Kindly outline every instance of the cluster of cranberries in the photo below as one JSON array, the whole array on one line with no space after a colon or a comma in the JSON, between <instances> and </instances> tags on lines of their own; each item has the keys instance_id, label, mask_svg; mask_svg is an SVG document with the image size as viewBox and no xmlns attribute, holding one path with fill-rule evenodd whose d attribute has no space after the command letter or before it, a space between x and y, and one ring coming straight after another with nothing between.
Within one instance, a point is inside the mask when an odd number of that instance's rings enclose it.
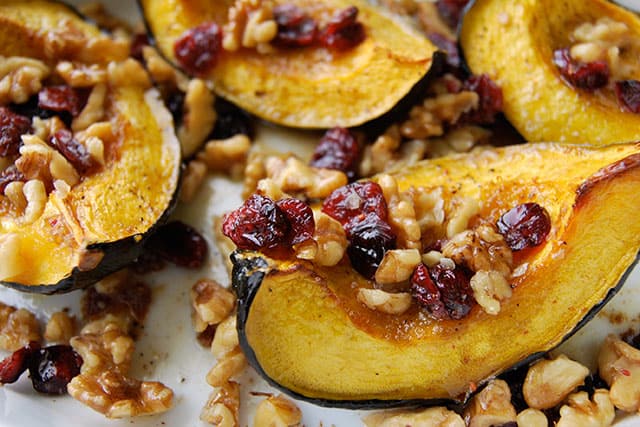
<instances>
[{"instance_id":1,"label":"cluster of cranberries","mask_svg":"<svg viewBox=\"0 0 640 427\"><path fill-rule=\"evenodd\" d=\"M316 45L339 51L351 49L361 43L365 37L364 25L357 21L358 10L354 5L336 13L323 28L319 27L316 21L295 5L289 4L284 4L274 7L274 18L278 26L278 31L272 43L276 46L284 48L296 48ZM189 73L195 75L205 74L215 66L222 51L223 32L219 25L213 22L206 22L184 32L174 44L174 55L181 66Z\"/></svg>"},{"instance_id":2,"label":"cluster of cranberries","mask_svg":"<svg viewBox=\"0 0 640 427\"><path fill-rule=\"evenodd\" d=\"M553 61L563 78L570 84L575 87L586 90L591 91L608 86L610 79L610 70L606 61L595 61L586 63L578 61L571 57L569 49L564 48L554 51L553 57ZM640 113L640 81L636 80L623 80L614 82L614 90L619 104L624 108L634 113Z\"/></svg>"},{"instance_id":3,"label":"cluster of cranberries","mask_svg":"<svg viewBox=\"0 0 640 427\"><path fill-rule=\"evenodd\" d=\"M68 345L55 345L42 348L37 342L32 342L11 354L0 362L0 384L14 383L28 369L33 387L38 392L49 394L63 394L67 392L67 385L73 378L79 374L83 359Z\"/></svg>"}]
</instances>

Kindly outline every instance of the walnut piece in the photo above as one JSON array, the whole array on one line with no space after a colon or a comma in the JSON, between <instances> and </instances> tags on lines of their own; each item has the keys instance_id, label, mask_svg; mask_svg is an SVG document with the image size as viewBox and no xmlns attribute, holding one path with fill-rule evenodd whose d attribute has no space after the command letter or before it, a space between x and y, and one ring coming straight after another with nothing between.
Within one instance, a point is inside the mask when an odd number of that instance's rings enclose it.
<instances>
[{"instance_id":1,"label":"walnut piece","mask_svg":"<svg viewBox=\"0 0 640 427\"><path fill-rule=\"evenodd\" d=\"M470 280L470 285L473 291L474 298L486 313L493 315L497 315L501 309L501 301L511 298L512 290L508 282L502 274L496 271L488 271L480 270L474 274Z\"/></svg>"},{"instance_id":2,"label":"walnut piece","mask_svg":"<svg viewBox=\"0 0 640 427\"><path fill-rule=\"evenodd\" d=\"M267 53L271 51L268 43L275 38L278 28L273 16L273 3L268 0L236 0L234 4L229 8L228 17L228 22L224 25L223 30L224 35L222 45L225 50L232 51L237 51L240 47L251 48L255 48L262 53Z\"/></svg>"},{"instance_id":3,"label":"walnut piece","mask_svg":"<svg viewBox=\"0 0 640 427\"><path fill-rule=\"evenodd\" d=\"M548 420L546 416L542 411L533 408L529 408L524 410L517 415L517 427L548 427Z\"/></svg>"},{"instance_id":4,"label":"walnut piece","mask_svg":"<svg viewBox=\"0 0 640 427\"><path fill-rule=\"evenodd\" d=\"M441 427L465 427L465 423L460 415L443 407L434 407L419 411L389 411L376 413L366 416L363 420L367 427L395 427L418 426Z\"/></svg>"},{"instance_id":5,"label":"walnut piece","mask_svg":"<svg viewBox=\"0 0 640 427\"><path fill-rule=\"evenodd\" d=\"M214 387L219 387L223 385L231 378L242 372L246 365L246 358L240 349L236 347L236 349L220 357L215 364L206 375L206 380L208 384Z\"/></svg>"},{"instance_id":6,"label":"walnut piece","mask_svg":"<svg viewBox=\"0 0 640 427\"><path fill-rule=\"evenodd\" d=\"M325 198L331 194L335 189L347 184L348 180L346 174L341 171L323 168L311 167L295 156L291 155L285 158L278 156L268 156L264 161L264 166L266 173L266 177L271 178L275 184L279 186L283 192L294 194L300 193L309 198Z\"/></svg>"},{"instance_id":7,"label":"walnut piece","mask_svg":"<svg viewBox=\"0 0 640 427\"><path fill-rule=\"evenodd\" d=\"M410 192L399 192L397 182L393 176L386 174L378 176L378 183L381 187L387 204L388 217L388 221L397 235L397 248L402 249L413 249L422 250L420 225L417 220L413 197Z\"/></svg>"},{"instance_id":8,"label":"walnut piece","mask_svg":"<svg viewBox=\"0 0 640 427\"><path fill-rule=\"evenodd\" d=\"M564 355L561 355L556 358L549 360L542 360L536 363L529 368L523 386L523 393L525 400L530 407L537 409L547 409L555 406L561 402L578 386L582 384L589 373L589 369L577 362L570 359Z\"/></svg>"},{"instance_id":9,"label":"walnut piece","mask_svg":"<svg viewBox=\"0 0 640 427\"><path fill-rule=\"evenodd\" d=\"M316 251L313 260L314 263L321 266L333 266L339 263L345 253L348 243L344 229L340 223L326 214L318 211L314 211L315 229L313 239L316 244Z\"/></svg>"},{"instance_id":10,"label":"walnut piece","mask_svg":"<svg viewBox=\"0 0 640 427\"><path fill-rule=\"evenodd\" d=\"M384 313L398 315L407 311L411 304L412 298L410 293L403 292L401 293L392 293L377 289L373 289L359 288L357 296L357 300L366 305L369 309L378 311Z\"/></svg>"},{"instance_id":11,"label":"walnut piece","mask_svg":"<svg viewBox=\"0 0 640 427\"><path fill-rule=\"evenodd\" d=\"M211 394L202 411L200 417L201 420L217 427L235 427L239 425L240 388L238 383L229 381Z\"/></svg>"},{"instance_id":12,"label":"walnut piece","mask_svg":"<svg viewBox=\"0 0 640 427\"><path fill-rule=\"evenodd\" d=\"M511 402L511 393L508 384L502 380L492 380L481 392L476 395L465 409L464 416L469 427L488 427L496 425L501 425L516 421L516 412Z\"/></svg>"},{"instance_id":13,"label":"walnut piece","mask_svg":"<svg viewBox=\"0 0 640 427\"><path fill-rule=\"evenodd\" d=\"M216 140L211 140L206 143L203 150L198 153L197 160L204 162L211 171L227 173L233 177L240 175L240 171L244 170L248 154L251 147L251 141L245 134L238 134L226 139Z\"/></svg>"},{"instance_id":14,"label":"walnut piece","mask_svg":"<svg viewBox=\"0 0 640 427\"><path fill-rule=\"evenodd\" d=\"M220 359L231 352L238 348L239 344L239 340L236 327L236 315L232 314L216 326L215 334L211 343L211 353L218 359Z\"/></svg>"},{"instance_id":15,"label":"walnut piece","mask_svg":"<svg viewBox=\"0 0 640 427\"><path fill-rule=\"evenodd\" d=\"M23 57L8 57L0 56L0 105L6 105L12 103L20 104L25 102L34 94L38 93L42 86L42 81L50 75L50 68L42 61L35 59Z\"/></svg>"},{"instance_id":16,"label":"walnut piece","mask_svg":"<svg viewBox=\"0 0 640 427\"><path fill-rule=\"evenodd\" d=\"M40 328L39 324L32 312L22 308L18 309L0 302L0 349L12 352L26 345L32 341L41 342Z\"/></svg>"},{"instance_id":17,"label":"walnut piece","mask_svg":"<svg viewBox=\"0 0 640 427\"><path fill-rule=\"evenodd\" d=\"M560 409L560 418L555 427L573 427L577 426L584 427L607 427L611 425L615 417L615 409L610 399L607 389L598 389L594 392L592 400L589 400L589 396L587 392L580 392L570 395L567 400L567 404L563 405Z\"/></svg>"},{"instance_id":18,"label":"walnut piece","mask_svg":"<svg viewBox=\"0 0 640 427\"><path fill-rule=\"evenodd\" d=\"M177 135L181 145L183 157L187 158L191 156L199 149L213 129L217 118L217 114L214 108L215 96L202 79L193 79L189 81L184 101L184 111L182 122L177 130Z\"/></svg>"},{"instance_id":19,"label":"walnut piece","mask_svg":"<svg viewBox=\"0 0 640 427\"><path fill-rule=\"evenodd\" d=\"M68 344L69 340L75 335L76 325L75 317L71 316L66 311L54 312L46 325L44 334L44 338L49 342Z\"/></svg>"},{"instance_id":20,"label":"walnut piece","mask_svg":"<svg viewBox=\"0 0 640 427\"><path fill-rule=\"evenodd\" d=\"M417 249L394 249L386 252L380 264L375 273L375 281L382 285L401 283L409 280L414 270L422 261L420 253Z\"/></svg>"},{"instance_id":21,"label":"walnut piece","mask_svg":"<svg viewBox=\"0 0 640 427\"><path fill-rule=\"evenodd\" d=\"M230 315L235 305L236 298L232 292L223 287L215 281L207 279L202 279L195 283L191 290L191 299L193 308L198 317L204 322L210 325L214 325L220 323Z\"/></svg>"},{"instance_id":22,"label":"walnut piece","mask_svg":"<svg viewBox=\"0 0 640 427\"><path fill-rule=\"evenodd\" d=\"M199 160L191 160L187 164L182 181L180 193L180 200L186 203L190 202L195 196L202 185L207 174L207 165Z\"/></svg>"},{"instance_id":23,"label":"walnut piece","mask_svg":"<svg viewBox=\"0 0 640 427\"><path fill-rule=\"evenodd\" d=\"M640 351L613 335L609 335L605 340L600 350L598 358L598 365L600 375L610 387L610 397L612 402L616 407L628 412L637 412L640 408Z\"/></svg>"},{"instance_id":24,"label":"walnut piece","mask_svg":"<svg viewBox=\"0 0 640 427\"><path fill-rule=\"evenodd\" d=\"M261 401L256 408L254 416L253 427L292 427L301 425L302 413L296 404L282 395L271 396Z\"/></svg>"}]
</instances>

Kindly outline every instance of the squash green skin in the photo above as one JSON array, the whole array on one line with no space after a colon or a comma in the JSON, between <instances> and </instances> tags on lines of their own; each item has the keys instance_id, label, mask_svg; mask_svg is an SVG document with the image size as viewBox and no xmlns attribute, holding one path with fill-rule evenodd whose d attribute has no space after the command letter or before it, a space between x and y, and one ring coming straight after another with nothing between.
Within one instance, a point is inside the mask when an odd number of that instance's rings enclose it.
<instances>
[{"instance_id":1,"label":"squash green skin","mask_svg":"<svg viewBox=\"0 0 640 427\"><path fill-rule=\"evenodd\" d=\"M627 273L636 261L640 242L640 225L635 224L633 213L640 204L640 196L627 197L640 186L640 146L623 145L599 149L536 143L530 146L509 147L423 163L399 176L401 188L422 183L461 185L459 194L469 195L479 190L496 197L483 207L483 217L494 219L496 214L529 197L545 206L552 216L552 232L544 247L526 257L530 269L516 281L513 296L502 304L502 311L496 316L487 315L476 305L467 318L456 321L418 321L415 306L405 316L393 316L370 311L357 303L351 284L368 287L373 286L348 267L318 268L306 262L293 260L272 260L259 253L238 251L232 257L234 264L233 282L238 296L238 329L241 345L250 362L271 383L294 396L320 405L351 408L378 408L411 404L420 401L427 404L462 403L470 395L472 388L503 372L529 362L557 346L594 316L622 285ZM566 178L555 191L550 172L566 172L557 176ZM617 167L596 172L611 162ZM601 259L606 250L607 259Z\"/></svg>"},{"instance_id":2,"label":"squash green skin","mask_svg":"<svg viewBox=\"0 0 640 427\"><path fill-rule=\"evenodd\" d=\"M242 49L237 52L222 52L216 65L203 77L213 82L216 93L249 112L265 120L290 127L307 128L354 127L378 118L392 108L422 80L430 69L436 49L426 38L381 13L378 9L361 0L330 0L319 3L308 0L287 1L321 17L326 6L332 11L355 5L359 10L358 20L364 24L367 37L360 45L345 52L335 53L316 47L293 49L282 49L272 54L261 55L252 49ZM232 2L210 2L203 0L139 0L149 33L159 51L173 64L177 64L173 51L174 42L187 30L207 21L213 21L223 26L227 19L227 9Z\"/></svg>"},{"instance_id":3,"label":"squash green skin","mask_svg":"<svg viewBox=\"0 0 640 427\"><path fill-rule=\"evenodd\" d=\"M176 203L182 167L179 142L175 135L171 115L163 105L157 90L125 85L109 86L105 107L106 119L111 122L116 139L105 144L106 164L99 170L84 178L62 199L55 191L50 194L41 217L28 225L6 208L9 204L2 200L3 211L0 215L0 238L9 235L17 236L20 256L26 267L14 274L0 278L3 285L23 291L47 294L65 292L91 285L105 276L129 264L140 255L146 236L166 220ZM13 55L20 50L20 43L26 44L23 54L29 54L50 64L60 58L55 58L42 46L48 31L62 31L61 22L66 22L87 38L99 37L106 38L95 26L86 22L71 8L58 2L9 0L0 5L0 23L13 31L11 41L0 46L0 55ZM76 52L80 61L89 59L87 52L77 52L68 51L72 58ZM0 38L7 35L0 30ZM108 52L103 60L110 60Z\"/></svg>"},{"instance_id":4,"label":"squash green skin","mask_svg":"<svg viewBox=\"0 0 640 427\"><path fill-rule=\"evenodd\" d=\"M459 41L465 64L475 74L486 73L503 88L504 115L528 141L552 141L601 145L640 140L640 115L624 110L618 103L614 91L588 91L575 88L564 81L552 60L554 50L571 46L570 33L582 22L592 22L606 16L626 24L634 38L640 38L640 17L606 0L566 0L562 1L548 0L474 0L467 7L459 28ZM640 52L639 47L631 47L623 53L623 58L632 58L634 65ZM635 66L631 78L640 80L640 67Z\"/></svg>"}]
</instances>

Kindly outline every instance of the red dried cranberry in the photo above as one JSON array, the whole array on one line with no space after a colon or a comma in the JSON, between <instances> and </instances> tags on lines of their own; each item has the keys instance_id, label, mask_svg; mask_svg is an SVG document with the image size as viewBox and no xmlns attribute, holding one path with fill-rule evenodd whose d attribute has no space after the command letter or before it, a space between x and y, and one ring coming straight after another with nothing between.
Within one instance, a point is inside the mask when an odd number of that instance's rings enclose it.
<instances>
[{"instance_id":1,"label":"red dried cranberry","mask_svg":"<svg viewBox=\"0 0 640 427\"><path fill-rule=\"evenodd\" d=\"M67 129L60 129L50 138L50 144L58 150L80 173L85 174L97 165L85 147L73 137L73 133Z\"/></svg>"},{"instance_id":2,"label":"red dried cranberry","mask_svg":"<svg viewBox=\"0 0 640 427\"><path fill-rule=\"evenodd\" d=\"M324 46L331 49L342 51L350 49L361 43L365 38L365 29L361 22L357 22L358 8L353 5L343 10L337 12L330 20L324 29L320 33L318 37L319 42Z\"/></svg>"},{"instance_id":3,"label":"red dried cranberry","mask_svg":"<svg viewBox=\"0 0 640 427\"><path fill-rule=\"evenodd\" d=\"M130 56L137 60L142 62L144 60L143 55L143 47L150 45L149 39L146 33L136 33L133 37L131 42L130 49Z\"/></svg>"},{"instance_id":4,"label":"red dried cranberry","mask_svg":"<svg viewBox=\"0 0 640 427\"><path fill-rule=\"evenodd\" d=\"M336 127L329 130L325 133L316 147L310 162L311 167L325 168L339 170L345 172L350 179L355 177L357 162L360 153L360 149L357 141L354 135L346 128Z\"/></svg>"},{"instance_id":5,"label":"red dried cranberry","mask_svg":"<svg viewBox=\"0 0 640 427\"><path fill-rule=\"evenodd\" d=\"M465 114L460 120L467 123L484 124L491 124L495 122L496 116L503 110L503 96L501 88L497 84L492 81L488 75L483 74L481 75L472 75L464 82L463 87L464 90L472 91L477 93L479 97L479 101L478 108Z\"/></svg>"},{"instance_id":6,"label":"red dried cranberry","mask_svg":"<svg viewBox=\"0 0 640 427\"><path fill-rule=\"evenodd\" d=\"M80 368L82 364L82 359L69 345L55 345L38 350L32 357L29 366L29 370L33 386L38 392L49 394L65 394L67 391L67 384L76 376L80 373Z\"/></svg>"},{"instance_id":7,"label":"red dried cranberry","mask_svg":"<svg viewBox=\"0 0 640 427\"><path fill-rule=\"evenodd\" d=\"M128 268L134 272L135 274L142 275L152 272L156 272L162 270L166 266L166 262L161 256L149 249L145 248L142 253L136 259Z\"/></svg>"},{"instance_id":8,"label":"red dried cranberry","mask_svg":"<svg viewBox=\"0 0 640 427\"><path fill-rule=\"evenodd\" d=\"M145 244L145 249L149 250L157 254L163 259L181 267L196 269L201 268L207 258L208 250L208 245L205 239L198 231L186 224L180 221L173 221L159 227L149 238Z\"/></svg>"},{"instance_id":9,"label":"red dried cranberry","mask_svg":"<svg viewBox=\"0 0 640 427\"><path fill-rule=\"evenodd\" d=\"M84 292L81 299L81 307L83 318L90 320L95 320L103 317L109 314L125 314L141 324L146 317L152 298L150 287L142 282L127 281L120 284L113 290L102 292L98 292L95 287L91 287Z\"/></svg>"},{"instance_id":10,"label":"red dried cranberry","mask_svg":"<svg viewBox=\"0 0 640 427\"><path fill-rule=\"evenodd\" d=\"M288 198L277 201L277 205L282 211L289 222L290 226L290 232L287 241L292 245L301 243L312 238L315 228L313 213L310 206L300 200L293 198Z\"/></svg>"},{"instance_id":11,"label":"red dried cranberry","mask_svg":"<svg viewBox=\"0 0 640 427\"><path fill-rule=\"evenodd\" d=\"M413 296L422 306L426 308L430 315L436 319L440 320L450 318L441 299L441 294L437 287L433 282L430 276L428 268L424 264L420 264L414 271L410 279L411 285L411 292Z\"/></svg>"},{"instance_id":12,"label":"red dried cranberry","mask_svg":"<svg viewBox=\"0 0 640 427\"><path fill-rule=\"evenodd\" d=\"M0 174L0 193L4 193L6 187L9 183L17 181L22 181L22 182L26 181L25 176L17 169L15 165L11 165L3 170Z\"/></svg>"},{"instance_id":13,"label":"red dried cranberry","mask_svg":"<svg viewBox=\"0 0 640 427\"><path fill-rule=\"evenodd\" d=\"M27 117L15 113L8 108L4 107L0 107L0 157L5 157L17 155L21 144L21 135L28 133L31 128L31 120Z\"/></svg>"},{"instance_id":14,"label":"red dried cranberry","mask_svg":"<svg viewBox=\"0 0 640 427\"><path fill-rule=\"evenodd\" d=\"M395 248L396 240L396 236L391 227L387 222L383 220L375 213L370 213L353 224L352 224L348 231L349 246L347 248L347 253L354 269L368 279L373 279L386 251L390 250Z\"/></svg>"},{"instance_id":15,"label":"red dried cranberry","mask_svg":"<svg viewBox=\"0 0 640 427\"><path fill-rule=\"evenodd\" d=\"M536 203L525 203L517 206L508 211L501 216L497 223L497 227L500 234L502 234L506 242L513 251L518 251L523 249L537 246L544 241L551 229L551 223L549 215L545 209Z\"/></svg>"},{"instance_id":16,"label":"red dried cranberry","mask_svg":"<svg viewBox=\"0 0 640 427\"><path fill-rule=\"evenodd\" d=\"M32 356L40 349L40 345L36 342L30 342L29 344L15 351L0 362L0 384L8 384L13 383L18 380L22 373L28 369Z\"/></svg>"},{"instance_id":17,"label":"red dried cranberry","mask_svg":"<svg viewBox=\"0 0 640 427\"><path fill-rule=\"evenodd\" d=\"M317 23L297 6L292 4L282 4L274 7L273 11L275 20L278 26L278 30L276 36L272 42L275 46L287 48L302 47L311 45L316 41L317 33Z\"/></svg>"},{"instance_id":18,"label":"red dried cranberry","mask_svg":"<svg viewBox=\"0 0 640 427\"><path fill-rule=\"evenodd\" d=\"M221 30L217 24L212 22L207 22L186 31L177 40L174 45L174 53L177 60L181 67L191 74L196 75L200 75L204 74L214 67L221 52L222 46L222 34Z\"/></svg>"},{"instance_id":19,"label":"red dried cranberry","mask_svg":"<svg viewBox=\"0 0 640 427\"><path fill-rule=\"evenodd\" d=\"M86 103L88 96L88 91L74 88L64 85L59 86L51 86L42 88L38 94L38 107L45 110L60 112L68 112L74 117L80 114Z\"/></svg>"},{"instance_id":20,"label":"red dried cranberry","mask_svg":"<svg viewBox=\"0 0 640 427\"><path fill-rule=\"evenodd\" d=\"M381 188L379 184L369 181L351 183L335 190L324 201L322 207L323 212L340 222L347 231L352 225L352 223L356 223L372 213L376 215L382 220L386 222L387 218L387 205Z\"/></svg>"},{"instance_id":21,"label":"red dried cranberry","mask_svg":"<svg viewBox=\"0 0 640 427\"><path fill-rule=\"evenodd\" d=\"M636 80L615 81L615 91L619 104L635 114L640 113L640 81Z\"/></svg>"},{"instance_id":22,"label":"red dried cranberry","mask_svg":"<svg viewBox=\"0 0 640 427\"><path fill-rule=\"evenodd\" d=\"M607 85L610 73L608 65L605 61L597 61L586 63L577 61L570 56L569 49L565 48L554 51L553 56L553 62L558 68L563 78L570 84L578 88L589 90L594 90Z\"/></svg>"},{"instance_id":23,"label":"red dried cranberry","mask_svg":"<svg viewBox=\"0 0 640 427\"><path fill-rule=\"evenodd\" d=\"M460 19L463 11L469 1L470 0L437 0L436 4L439 14L448 25L453 28L457 28Z\"/></svg>"},{"instance_id":24,"label":"red dried cranberry","mask_svg":"<svg viewBox=\"0 0 640 427\"><path fill-rule=\"evenodd\" d=\"M217 96L215 103L215 107L217 114L217 120L213 131L210 137L213 139L226 139L239 134L247 135L251 139L253 139L254 133L252 116L245 111Z\"/></svg>"},{"instance_id":25,"label":"red dried cranberry","mask_svg":"<svg viewBox=\"0 0 640 427\"><path fill-rule=\"evenodd\" d=\"M448 315L451 319L462 319L468 314L471 308L474 303L473 292L470 285L470 275L468 271L462 267L456 265L453 270L440 264L438 264L430 269L430 275L433 282L439 290L441 299Z\"/></svg>"},{"instance_id":26,"label":"red dried cranberry","mask_svg":"<svg viewBox=\"0 0 640 427\"><path fill-rule=\"evenodd\" d=\"M287 217L272 199L254 193L241 207L225 216L222 227L223 234L230 238L239 249L256 250L263 250L280 249L286 246L290 230L290 224Z\"/></svg>"}]
</instances>

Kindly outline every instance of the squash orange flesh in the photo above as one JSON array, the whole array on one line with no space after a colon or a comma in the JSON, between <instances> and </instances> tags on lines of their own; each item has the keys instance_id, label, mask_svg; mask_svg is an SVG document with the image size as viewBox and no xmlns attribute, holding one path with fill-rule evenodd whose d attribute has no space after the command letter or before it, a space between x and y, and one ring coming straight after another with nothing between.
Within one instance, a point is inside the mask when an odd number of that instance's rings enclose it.
<instances>
[{"instance_id":1,"label":"squash orange flesh","mask_svg":"<svg viewBox=\"0 0 640 427\"><path fill-rule=\"evenodd\" d=\"M514 281L513 296L504 301L499 315L491 316L475 306L468 317L460 320L434 321L414 307L401 316L371 311L356 300L357 288L373 286L346 265L336 268L317 268L306 262L269 260L259 287L251 299L241 300L240 311L246 310L246 322L239 327L250 359L276 384L303 397L331 406L385 405L385 401L460 399L475 385L541 352L545 352L556 346L599 308L635 259L640 247L640 226L634 217L640 202L640 146L631 144L600 148L546 144L499 148L425 162L397 176L401 189L416 186L458 188L457 195L474 197L482 201L481 216L494 222L501 213L522 202L535 202L546 208L552 218L552 230L543 248L518 261L528 265L525 273ZM626 158L615 168L594 176L598 169ZM238 260L263 256L249 252L238 254ZM242 288L241 276L236 276L237 287Z\"/></svg>"},{"instance_id":2,"label":"squash orange flesh","mask_svg":"<svg viewBox=\"0 0 640 427\"><path fill-rule=\"evenodd\" d=\"M365 25L366 40L356 47L344 52L333 52L323 48L279 49L273 53L261 54L254 49L242 49L236 52L223 52L214 68L205 77L212 81L217 93L257 116L276 123L300 128L325 128L335 126L355 126L375 118L390 110L428 71L436 48L425 38L389 18L363 0L334 0L319 2L307 0L292 0L285 3L297 5L322 22L326 22L333 12L355 5L359 10L358 20ZM215 21L221 26L227 22L227 10L234 3L229 1L183 0L140 0L146 21L160 51L176 65L173 49L175 41L187 30L204 22Z\"/></svg>"}]
</instances>

